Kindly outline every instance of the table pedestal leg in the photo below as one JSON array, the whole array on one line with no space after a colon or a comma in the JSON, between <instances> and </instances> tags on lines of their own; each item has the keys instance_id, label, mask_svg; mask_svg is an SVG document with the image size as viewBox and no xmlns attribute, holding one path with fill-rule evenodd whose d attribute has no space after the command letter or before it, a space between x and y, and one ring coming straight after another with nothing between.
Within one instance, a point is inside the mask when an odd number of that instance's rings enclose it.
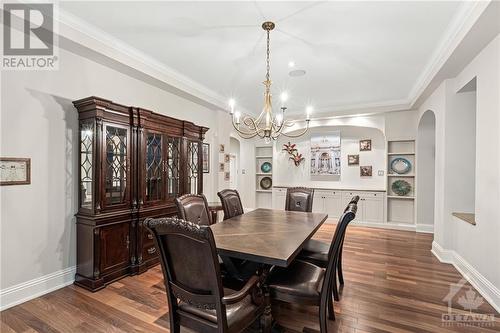
<instances>
[{"instance_id":1,"label":"table pedestal leg","mask_svg":"<svg viewBox=\"0 0 500 333\"><path fill-rule=\"evenodd\" d=\"M264 299L265 305L264 312L262 315L260 320L261 328L262 333L270 333L272 329L273 321L271 306L271 301L270 296L269 289L267 285L263 285L262 290L263 288Z\"/></svg>"}]
</instances>

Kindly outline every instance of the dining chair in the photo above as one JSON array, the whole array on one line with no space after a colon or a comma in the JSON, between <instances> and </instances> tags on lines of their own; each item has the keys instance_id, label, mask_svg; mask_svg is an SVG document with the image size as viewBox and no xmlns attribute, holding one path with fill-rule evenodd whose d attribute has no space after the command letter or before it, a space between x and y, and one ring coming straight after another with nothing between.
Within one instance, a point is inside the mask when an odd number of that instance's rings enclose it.
<instances>
[{"instance_id":1,"label":"dining chair","mask_svg":"<svg viewBox=\"0 0 500 333\"><path fill-rule=\"evenodd\" d=\"M260 286L259 277L253 275L239 291L230 290L223 287L213 233L209 226L199 225L176 218L162 218L154 219L148 218L143 223L154 236L155 245L159 253L166 291L169 311L170 327L170 332L176 333L180 332L180 326L199 332L241 332L249 326L263 313L264 305L257 297L252 299L252 295L258 295Z\"/></svg>"},{"instance_id":2,"label":"dining chair","mask_svg":"<svg viewBox=\"0 0 500 333\"><path fill-rule=\"evenodd\" d=\"M186 194L174 199L177 207L178 217L181 219L189 221L196 224L205 225L209 225L213 224L213 223L206 198L203 194Z\"/></svg>"},{"instance_id":3,"label":"dining chair","mask_svg":"<svg viewBox=\"0 0 500 333\"><path fill-rule=\"evenodd\" d=\"M289 211L312 212L313 199L314 193L314 189L303 187L290 187L292 188L287 188L285 206L285 210Z\"/></svg>"},{"instance_id":4,"label":"dining chair","mask_svg":"<svg viewBox=\"0 0 500 333\"><path fill-rule=\"evenodd\" d=\"M329 259L328 255L330 247L328 243L314 239L310 239L304 246L301 252L299 253L298 258L312 263L318 266L325 268L327 267ZM342 268L342 256L345 234L344 232L341 243L334 267L334 278L332 281L332 292L336 301L340 300L337 283L337 274L338 276L339 282L342 286L344 283ZM359 196L354 196L345 209L344 213L348 210L351 204L357 204L359 200Z\"/></svg>"},{"instance_id":5,"label":"dining chair","mask_svg":"<svg viewBox=\"0 0 500 333\"><path fill-rule=\"evenodd\" d=\"M332 281L335 277L334 272L336 259L338 255L342 242L342 238L348 225L355 217L357 207L357 203L350 203L348 208L343 214L336 228L333 240L330 246L328 256L328 263L326 268L319 267L309 262L301 260L294 260L289 267L285 268L279 267L274 267L271 271L268 279L268 283L272 299L295 304L299 304L319 307L319 321L321 333L327 333L328 329L327 318L331 319L335 318L331 293L331 287Z\"/></svg>"},{"instance_id":6,"label":"dining chair","mask_svg":"<svg viewBox=\"0 0 500 333\"><path fill-rule=\"evenodd\" d=\"M217 193L221 201L223 207L224 215L224 220L237 216L244 214L243 206L241 201L240 196L237 190L230 189L226 189Z\"/></svg>"}]
</instances>

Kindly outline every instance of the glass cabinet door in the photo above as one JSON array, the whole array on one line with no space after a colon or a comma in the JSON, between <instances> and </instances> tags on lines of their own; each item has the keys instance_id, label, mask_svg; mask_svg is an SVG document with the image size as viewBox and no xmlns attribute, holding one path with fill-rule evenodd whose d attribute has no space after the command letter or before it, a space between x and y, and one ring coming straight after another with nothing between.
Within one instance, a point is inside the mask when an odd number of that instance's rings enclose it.
<instances>
[{"instance_id":1,"label":"glass cabinet door","mask_svg":"<svg viewBox=\"0 0 500 333\"><path fill-rule=\"evenodd\" d=\"M164 197L164 152L163 146L164 136L159 133L151 132L147 131L146 134L145 161L145 202L161 201Z\"/></svg>"},{"instance_id":2,"label":"glass cabinet door","mask_svg":"<svg viewBox=\"0 0 500 333\"><path fill-rule=\"evenodd\" d=\"M199 179L200 175L199 160L200 144L199 142L187 141L187 192L193 194L197 194L199 190Z\"/></svg>"},{"instance_id":3,"label":"glass cabinet door","mask_svg":"<svg viewBox=\"0 0 500 333\"><path fill-rule=\"evenodd\" d=\"M128 172L129 168L128 143L128 128L122 127L115 125L105 125L104 132L104 154L103 169L104 191L103 206L110 207L117 207L128 203L129 199L129 190L128 186L129 178Z\"/></svg>"},{"instance_id":4,"label":"glass cabinet door","mask_svg":"<svg viewBox=\"0 0 500 333\"><path fill-rule=\"evenodd\" d=\"M84 209L93 210L93 172L94 168L93 164L94 152L94 122L92 120L87 122L82 122L80 125L80 207Z\"/></svg>"},{"instance_id":5,"label":"glass cabinet door","mask_svg":"<svg viewBox=\"0 0 500 333\"><path fill-rule=\"evenodd\" d=\"M181 142L180 138L176 137L168 137L167 142L167 162L166 166L167 176L167 195L174 198L180 195L180 166L181 146Z\"/></svg>"}]
</instances>

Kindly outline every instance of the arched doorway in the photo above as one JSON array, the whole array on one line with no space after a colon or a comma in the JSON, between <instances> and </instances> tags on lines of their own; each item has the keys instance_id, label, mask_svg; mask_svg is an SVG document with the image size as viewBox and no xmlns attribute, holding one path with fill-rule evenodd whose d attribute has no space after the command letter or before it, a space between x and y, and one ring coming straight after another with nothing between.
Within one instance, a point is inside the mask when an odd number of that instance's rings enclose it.
<instances>
[{"instance_id":1,"label":"arched doorway","mask_svg":"<svg viewBox=\"0 0 500 333\"><path fill-rule=\"evenodd\" d=\"M239 184L239 180L240 150L240 144L239 140L233 137L230 137L230 143L229 156L230 154L229 167L230 176L229 183L229 188L234 189L238 189Z\"/></svg>"},{"instance_id":2,"label":"arched doorway","mask_svg":"<svg viewBox=\"0 0 500 333\"><path fill-rule=\"evenodd\" d=\"M435 189L435 157L436 135L436 119L433 111L427 110L420 119L417 134L417 157L416 162L417 180L417 209L416 214L417 230L431 232L433 231L434 223Z\"/></svg>"}]
</instances>

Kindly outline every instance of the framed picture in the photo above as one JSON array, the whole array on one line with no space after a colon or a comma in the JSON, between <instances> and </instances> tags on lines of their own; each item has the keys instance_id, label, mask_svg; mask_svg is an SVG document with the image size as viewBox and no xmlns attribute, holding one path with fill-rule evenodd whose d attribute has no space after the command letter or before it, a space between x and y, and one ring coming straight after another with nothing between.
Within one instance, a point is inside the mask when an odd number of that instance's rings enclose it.
<instances>
[{"instance_id":1,"label":"framed picture","mask_svg":"<svg viewBox=\"0 0 500 333\"><path fill-rule=\"evenodd\" d=\"M220 144L219 147L219 153L224 153L225 151L225 146L224 144Z\"/></svg>"},{"instance_id":2,"label":"framed picture","mask_svg":"<svg viewBox=\"0 0 500 333\"><path fill-rule=\"evenodd\" d=\"M348 155L348 165L359 165L359 155Z\"/></svg>"},{"instance_id":3,"label":"framed picture","mask_svg":"<svg viewBox=\"0 0 500 333\"><path fill-rule=\"evenodd\" d=\"M372 176L372 166L360 166L360 176L363 177L368 177Z\"/></svg>"},{"instance_id":4,"label":"framed picture","mask_svg":"<svg viewBox=\"0 0 500 333\"><path fill-rule=\"evenodd\" d=\"M224 172L225 170L225 164L223 163L219 163L219 172Z\"/></svg>"},{"instance_id":5,"label":"framed picture","mask_svg":"<svg viewBox=\"0 0 500 333\"><path fill-rule=\"evenodd\" d=\"M371 139L367 139L365 140L361 140L359 141L360 151L371 151L372 149L372 143Z\"/></svg>"},{"instance_id":6,"label":"framed picture","mask_svg":"<svg viewBox=\"0 0 500 333\"><path fill-rule=\"evenodd\" d=\"M225 154L224 157L224 163L229 163L230 161L230 154Z\"/></svg>"},{"instance_id":7,"label":"framed picture","mask_svg":"<svg viewBox=\"0 0 500 333\"><path fill-rule=\"evenodd\" d=\"M0 185L25 185L31 183L31 163L30 158L16 158L0 157Z\"/></svg>"},{"instance_id":8,"label":"framed picture","mask_svg":"<svg viewBox=\"0 0 500 333\"><path fill-rule=\"evenodd\" d=\"M203 143L202 150L202 163L203 173L209 173L210 171L210 144L206 143Z\"/></svg>"},{"instance_id":9,"label":"framed picture","mask_svg":"<svg viewBox=\"0 0 500 333\"><path fill-rule=\"evenodd\" d=\"M230 172L225 172L224 175L224 181L230 181Z\"/></svg>"},{"instance_id":10,"label":"framed picture","mask_svg":"<svg viewBox=\"0 0 500 333\"><path fill-rule=\"evenodd\" d=\"M311 158L310 162L311 168L310 168L311 176L340 176L341 172L340 162L341 154L341 142L340 131L335 131L325 135L315 135L311 136Z\"/></svg>"}]
</instances>

